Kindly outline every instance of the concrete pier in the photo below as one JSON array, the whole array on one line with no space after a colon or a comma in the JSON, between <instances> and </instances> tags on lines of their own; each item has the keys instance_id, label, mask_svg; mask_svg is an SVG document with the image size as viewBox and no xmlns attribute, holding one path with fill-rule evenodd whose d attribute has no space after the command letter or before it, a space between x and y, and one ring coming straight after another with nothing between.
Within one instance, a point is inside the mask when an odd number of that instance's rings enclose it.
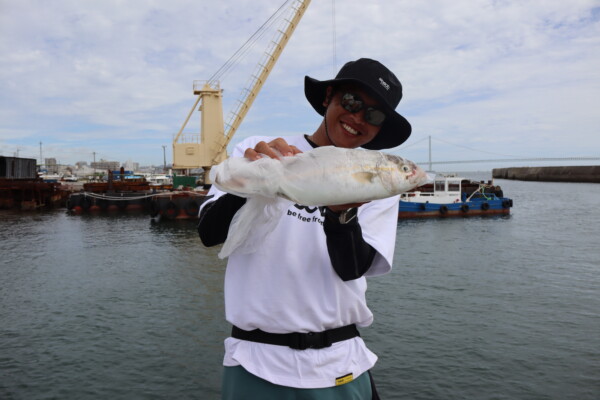
<instances>
[{"instance_id":1,"label":"concrete pier","mask_svg":"<svg viewBox=\"0 0 600 400\"><path fill-rule=\"evenodd\" d=\"M600 183L600 165L595 165L591 166L567 166L545 167L523 167L501 168L493 169L492 174L493 178L531 181L568 182Z\"/></svg>"}]
</instances>

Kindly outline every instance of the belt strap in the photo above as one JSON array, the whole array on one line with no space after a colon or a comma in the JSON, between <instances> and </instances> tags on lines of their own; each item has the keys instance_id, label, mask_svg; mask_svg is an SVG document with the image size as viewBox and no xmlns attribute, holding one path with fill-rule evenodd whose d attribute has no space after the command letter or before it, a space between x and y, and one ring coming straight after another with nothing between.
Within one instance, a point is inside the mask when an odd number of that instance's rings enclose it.
<instances>
[{"instance_id":1,"label":"belt strap","mask_svg":"<svg viewBox=\"0 0 600 400\"><path fill-rule=\"evenodd\" d=\"M334 343L360 336L355 324L346 326L332 329L320 332L294 333L279 334L266 332L258 329L250 331L245 331L233 325L231 336L234 338L254 342L277 345L287 346L293 349L304 350L309 348L314 349L319 349L329 347Z\"/></svg>"}]
</instances>

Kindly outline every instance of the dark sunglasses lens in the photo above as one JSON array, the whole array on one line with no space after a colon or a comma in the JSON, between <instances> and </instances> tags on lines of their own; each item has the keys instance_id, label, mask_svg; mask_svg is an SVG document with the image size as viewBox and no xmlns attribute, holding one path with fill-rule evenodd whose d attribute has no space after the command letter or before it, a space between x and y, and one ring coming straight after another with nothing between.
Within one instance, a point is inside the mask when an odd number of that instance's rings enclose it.
<instances>
[{"instance_id":1,"label":"dark sunglasses lens","mask_svg":"<svg viewBox=\"0 0 600 400\"><path fill-rule=\"evenodd\" d=\"M369 108L368 110L367 108L365 115L365 119L368 123L373 125L376 126L381 126L385 120L386 117L385 113L379 110L371 108Z\"/></svg>"},{"instance_id":2,"label":"dark sunglasses lens","mask_svg":"<svg viewBox=\"0 0 600 400\"><path fill-rule=\"evenodd\" d=\"M358 96L351 93L347 93L342 96L341 104L343 108L350 112L354 113L358 112L362 109L363 105L362 100Z\"/></svg>"},{"instance_id":3,"label":"dark sunglasses lens","mask_svg":"<svg viewBox=\"0 0 600 400\"><path fill-rule=\"evenodd\" d=\"M342 97L341 104L344 109L352 113L357 113L363 109L363 102L361 98L357 95L350 93L345 93ZM385 113L379 110L369 107L365 113L365 119L368 123L373 125L378 126L382 125L386 117Z\"/></svg>"}]
</instances>

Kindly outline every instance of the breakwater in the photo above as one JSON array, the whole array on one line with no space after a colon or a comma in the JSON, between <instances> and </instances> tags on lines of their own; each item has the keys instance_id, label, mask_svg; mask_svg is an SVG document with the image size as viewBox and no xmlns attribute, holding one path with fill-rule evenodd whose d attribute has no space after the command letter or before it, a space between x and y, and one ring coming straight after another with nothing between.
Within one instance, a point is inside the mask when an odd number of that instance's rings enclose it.
<instances>
[{"instance_id":1,"label":"breakwater","mask_svg":"<svg viewBox=\"0 0 600 400\"><path fill-rule=\"evenodd\" d=\"M600 165L592 166L562 166L540 167L521 167L501 168L493 169L492 174L493 178L531 181L567 182L600 183Z\"/></svg>"}]
</instances>

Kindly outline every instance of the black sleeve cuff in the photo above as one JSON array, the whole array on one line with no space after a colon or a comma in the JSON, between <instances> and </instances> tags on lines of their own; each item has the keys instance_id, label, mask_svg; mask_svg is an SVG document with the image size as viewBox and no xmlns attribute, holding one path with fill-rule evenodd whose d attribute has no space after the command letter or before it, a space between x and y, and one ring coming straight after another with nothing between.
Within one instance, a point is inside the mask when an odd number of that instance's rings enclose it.
<instances>
[{"instance_id":1,"label":"black sleeve cuff","mask_svg":"<svg viewBox=\"0 0 600 400\"><path fill-rule=\"evenodd\" d=\"M350 226L354 226L358 225L357 208L353 208L346 214L345 218L348 222L343 222L339 219L343 212L335 212L327 207L325 209L325 220L330 222L330 227L335 230L338 226L342 229L348 229L343 227Z\"/></svg>"},{"instance_id":2,"label":"black sleeve cuff","mask_svg":"<svg viewBox=\"0 0 600 400\"><path fill-rule=\"evenodd\" d=\"M324 223L324 231L326 235L328 252L334 269L340 278L345 281L356 279L362 276L369 270L376 254L376 250L364 240L358 218L354 218L346 224L341 224L337 214L326 208Z\"/></svg>"},{"instance_id":3,"label":"black sleeve cuff","mask_svg":"<svg viewBox=\"0 0 600 400\"><path fill-rule=\"evenodd\" d=\"M245 203L247 199L227 193L218 199L204 207L199 217L198 230L199 235L203 244L208 247L224 243L226 239L231 222L235 214Z\"/></svg>"}]
</instances>

